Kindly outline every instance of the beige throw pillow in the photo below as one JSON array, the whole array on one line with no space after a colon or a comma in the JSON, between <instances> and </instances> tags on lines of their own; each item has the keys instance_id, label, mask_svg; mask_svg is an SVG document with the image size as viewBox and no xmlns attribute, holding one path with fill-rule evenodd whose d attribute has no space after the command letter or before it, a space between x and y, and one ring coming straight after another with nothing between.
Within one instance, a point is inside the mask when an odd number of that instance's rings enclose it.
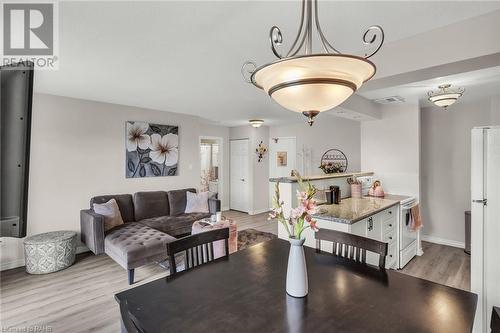
<instances>
[{"instance_id":1,"label":"beige throw pillow","mask_svg":"<svg viewBox=\"0 0 500 333\"><path fill-rule=\"evenodd\" d=\"M187 191L186 194L186 200L187 198L185 213L209 213L208 200L208 194L210 193L206 192L194 193Z\"/></svg>"},{"instance_id":2,"label":"beige throw pillow","mask_svg":"<svg viewBox=\"0 0 500 333\"><path fill-rule=\"evenodd\" d=\"M107 202L103 204L98 204L94 203L93 206L94 212L104 216L104 226L105 232L117 226L124 224L118 205L115 199L112 199Z\"/></svg>"}]
</instances>

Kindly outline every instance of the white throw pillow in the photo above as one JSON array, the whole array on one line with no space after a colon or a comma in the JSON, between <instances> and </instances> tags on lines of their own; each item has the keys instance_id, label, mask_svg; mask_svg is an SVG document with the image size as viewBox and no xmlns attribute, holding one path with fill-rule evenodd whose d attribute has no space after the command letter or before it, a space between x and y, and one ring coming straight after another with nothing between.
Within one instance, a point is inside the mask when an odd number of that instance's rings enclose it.
<instances>
[{"instance_id":1,"label":"white throw pillow","mask_svg":"<svg viewBox=\"0 0 500 333\"><path fill-rule=\"evenodd\" d=\"M94 212L104 216L104 226L105 232L117 226L124 224L118 205L115 199L112 199L107 202L103 204L98 204L94 203L93 206Z\"/></svg>"},{"instance_id":2,"label":"white throw pillow","mask_svg":"<svg viewBox=\"0 0 500 333\"><path fill-rule=\"evenodd\" d=\"M208 200L208 196L209 192L192 193L192 192L187 191L186 194L187 198L187 202L186 206L185 213L209 213Z\"/></svg>"}]
</instances>

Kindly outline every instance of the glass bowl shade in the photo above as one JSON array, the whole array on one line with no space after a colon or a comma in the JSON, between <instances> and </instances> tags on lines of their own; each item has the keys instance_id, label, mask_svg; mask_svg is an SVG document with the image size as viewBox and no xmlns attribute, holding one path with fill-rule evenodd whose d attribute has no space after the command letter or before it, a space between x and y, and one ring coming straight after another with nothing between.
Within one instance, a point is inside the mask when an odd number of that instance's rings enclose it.
<instances>
[{"instance_id":1,"label":"glass bowl shade","mask_svg":"<svg viewBox=\"0 0 500 333\"><path fill-rule=\"evenodd\" d=\"M462 94L460 93L443 93L445 94L441 94L429 97L429 100L439 107L447 107L455 103L457 100Z\"/></svg>"},{"instance_id":2,"label":"glass bowl shade","mask_svg":"<svg viewBox=\"0 0 500 333\"><path fill-rule=\"evenodd\" d=\"M252 82L258 87L265 91L278 103L284 107L295 112L314 111L324 111L329 110L342 103L374 75L376 70L373 63L363 58L349 55L314 55L291 58L280 60L257 69L252 75Z\"/></svg>"}]
</instances>

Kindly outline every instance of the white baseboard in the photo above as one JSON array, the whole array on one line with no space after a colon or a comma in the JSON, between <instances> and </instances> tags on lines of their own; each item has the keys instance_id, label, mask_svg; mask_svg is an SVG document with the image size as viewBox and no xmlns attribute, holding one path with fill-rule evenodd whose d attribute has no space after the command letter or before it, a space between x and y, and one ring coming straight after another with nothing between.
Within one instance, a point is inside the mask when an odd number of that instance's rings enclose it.
<instances>
[{"instance_id":1,"label":"white baseboard","mask_svg":"<svg viewBox=\"0 0 500 333\"><path fill-rule=\"evenodd\" d=\"M88 252L90 251L88 247L84 245L83 245L76 247L76 254L85 253L83 252Z\"/></svg>"},{"instance_id":2,"label":"white baseboard","mask_svg":"<svg viewBox=\"0 0 500 333\"><path fill-rule=\"evenodd\" d=\"M228 207L223 207L222 206L221 211L227 211L231 209Z\"/></svg>"},{"instance_id":3,"label":"white baseboard","mask_svg":"<svg viewBox=\"0 0 500 333\"><path fill-rule=\"evenodd\" d=\"M25 261L24 257L12 260L8 262L2 262L0 266L0 271L2 271L20 267L25 266ZM83 246L78 246L76 249L76 254L78 254L90 251L87 246L81 245Z\"/></svg>"},{"instance_id":4,"label":"white baseboard","mask_svg":"<svg viewBox=\"0 0 500 333\"><path fill-rule=\"evenodd\" d=\"M251 212L249 212L249 215L254 215L268 212L270 210L266 208L263 209L257 210L255 210Z\"/></svg>"},{"instance_id":5,"label":"white baseboard","mask_svg":"<svg viewBox=\"0 0 500 333\"><path fill-rule=\"evenodd\" d=\"M25 264L24 258L19 258L21 259L17 259L7 262L2 262L0 266L0 271L2 271L11 269L24 266Z\"/></svg>"},{"instance_id":6,"label":"white baseboard","mask_svg":"<svg viewBox=\"0 0 500 333\"><path fill-rule=\"evenodd\" d=\"M441 238L428 235L422 235L421 238L422 241L430 242L432 243L450 246L464 249L465 248L465 244L466 243L457 241L446 239Z\"/></svg>"}]
</instances>

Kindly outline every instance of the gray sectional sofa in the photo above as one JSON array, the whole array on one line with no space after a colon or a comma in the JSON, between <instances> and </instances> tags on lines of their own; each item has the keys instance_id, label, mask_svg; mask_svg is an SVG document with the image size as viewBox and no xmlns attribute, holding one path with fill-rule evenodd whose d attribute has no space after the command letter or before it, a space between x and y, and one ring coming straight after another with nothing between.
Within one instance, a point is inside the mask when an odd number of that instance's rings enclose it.
<instances>
[{"instance_id":1,"label":"gray sectional sofa","mask_svg":"<svg viewBox=\"0 0 500 333\"><path fill-rule=\"evenodd\" d=\"M219 200L215 198L209 199L209 213L184 213L186 206L186 191L197 192L193 188L179 190L165 191L136 192L133 196L129 194L94 196L90 201L90 209L85 209L80 211L81 227L81 241L95 254L105 253L126 269L128 270L129 284L133 283L135 268L154 261L162 261L166 259L166 244L191 233L191 228L194 221L207 217L215 213L220 204ZM92 208L94 203L104 203L113 198L116 199L124 224L104 232L104 217L94 212Z\"/></svg>"}]
</instances>

